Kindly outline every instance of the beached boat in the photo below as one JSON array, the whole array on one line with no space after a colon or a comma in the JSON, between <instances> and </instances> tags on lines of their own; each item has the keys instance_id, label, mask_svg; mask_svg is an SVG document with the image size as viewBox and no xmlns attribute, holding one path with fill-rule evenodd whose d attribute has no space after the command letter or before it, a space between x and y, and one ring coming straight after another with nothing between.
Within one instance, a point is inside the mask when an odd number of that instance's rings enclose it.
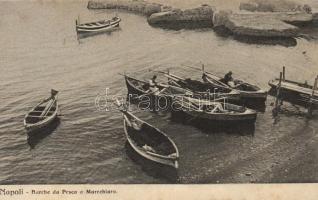
<instances>
[{"instance_id":1,"label":"beached boat","mask_svg":"<svg viewBox=\"0 0 318 200\"><path fill-rule=\"evenodd\" d=\"M183 112L194 118L202 120L206 120L226 122L236 122L249 121L255 122L257 116L257 112L251 109L236 105L223 102L211 101L196 99L189 97L178 97L174 99L176 107L173 111L179 112Z\"/></svg>"},{"instance_id":2,"label":"beached boat","mask_svg":"<svg viewBox=\"0 0 318 200\"><path fill-rule=\"evenodd\" d=\"M57 97L58 91L52 89L51 92L51 96L48 98L42 101L29 111L26 115L24 119L24 125L27 131L29 132L44 128L54 121L54 120L57 116L58 110L58 106Z\"/></svg>"},{"instance_id":3,"label":"beached boat","mask_svg":"<svg viewBox=\"0 0 318 200\"><path fill-rule=\"evenodd\" d=\"M267 96L267 92L263 90L257 86L249 83L245 81L237 79L234 79L235 87L232 87L222 82L222 78L219 77L211 73L203 71L203 73L202 77L203 81L210 84L214 87L218 88L222 90L232 90L236 91L240 93L241 98L251 100L266 101Z\"/></svg>"},{"instance_id":4,"label":"beached boat","mask_svg":"<svg viewBox=\"0 0 318 200\"><path fill-rule=\"evenodd\" d=\"M76 21L76 31L79 33L89 33L100 32L109 31L116 27L118 27L121 20L119 17L114 17L110 20L103 20L95 22L86 23L82 24L77 24L79 23L77 19Z\"/></svg>"},{"instance_id":5,"label":"beached boat","mask_svg":"<svg viewBox=\"0 0 318 200\"><path fill-rule=\"evenodd\" d=\"M178 169L178 164L179 154L178 149L175 143L165 133L146 122L140 119L131 113L123 109L119 109L123 113L124 121L124 129L127 140L129 144L135 152L144 158L157 164L164 166L172 167L174 169Z\"/></svg>"},{"instance_id":6,"label":"beached boat","mask_svg":"<svg viewBox=\"0 0 318 200\"><path fill-rule=\"evenodd\" d=\"M318 108L318 96L317 91L314 91L312 86L306 83L302 83L289 80L282 80L280 86L280 98L286 101L290 102L294 104L303 106L307 107L311 104L315 107L313 108ZM270 95L276 96L277 94L277 89L279 86L279 79L269 81L269 86L271 86L271 90L269 92Z\"/></svg>"}]
</instances>

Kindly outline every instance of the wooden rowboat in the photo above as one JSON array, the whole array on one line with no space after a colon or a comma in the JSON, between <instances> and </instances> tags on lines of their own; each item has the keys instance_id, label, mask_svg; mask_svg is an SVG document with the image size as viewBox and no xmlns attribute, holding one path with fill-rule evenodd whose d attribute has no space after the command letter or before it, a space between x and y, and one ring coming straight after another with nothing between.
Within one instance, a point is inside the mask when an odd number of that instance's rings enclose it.
<instances>
[{"instance_id":1,"label":"wooden rowboat","mask_svg":"<svg viewBox=\"0 0 318 200\"><path fill-rule=\"evenodd\" d=\"M87 33L102 32L111 30L115 27L118 27L121 20L119 17L114 17L110 20L103 20L95 22L86 23L82 24L78 24L78 22L76 19L76 31L79 33Z\"/></svg>"},{"instance_id":2,"label":"wooden rowboat","mask_svg":"<svg viewBox=\"0 0 318 200\"><path fill-rule=\"evenodd\" d=\"M309 85L306 83L302 83L289 80L283 80L281 81L280 90L280 98L281 98L285 101L287 101L297 105L299 105L307 107L311 104L315 107L313 108L318 108L318 93L313 90L313 86ZM277 92L277 89L279 85L279 79L274 79L276 80L272 80L268 83L271 88L269 94L276 96Z\"/></svg>"},{"instance_id":3,"label":"wooden rowboat","mask_svg":"<svg viewBox=\"0 0 318 200\"><path fill-rule=\"evenodd\" d=\"M238 101L240 98L240 93L236 91L229 89L220 89L216 87L209 85L211 84L204 83L200 81L182 78L176 75L169 73L164 74L168 78L168 82L170 86L171 85L183 88L192 91L195 95L199 95L202 99L210 98L208 99L221 98L226 98L230 101Z\"/></svg>"},{"instance_id":4,"label":"wooden rowboat","mask_svg":"<svg viewBox=\"0 0 318 200\"><path fill-rule=\"evenodd\" d=\"M47 126L56 119L58 111L58 106L57 97L58 91L52 89L51 92L51 96L48 98L42 101L29 111L26 115L24 119L24 126L27 131L30 132L43 128Z\"/></svg>"},{"instance_id":5,"label":"wooden rowboat","mask_svg":"<svg viewBox=\"0 0 318 200\"><path fill-rule=\"evenodd\" d=\"M175 111L181 111L195 118L206 120L218 121L227 122L235 122L250 121L255 122L257 116L257 112L251 109L236 105L222 102L218 102L195 99L190 97L179 97L175 99L176 108Z\"/></svg>"},{"instance_id":6,"label":"wooden rowboat","mask_svg":"<svg viewBox=\"0 0 318 200\"><path fill-rule=\"evenodd\" d=\"M135 78L125 75L125 80L128 92L130 94L137 98L139 96L148 94L149 87L149 83L148 83L145 81L139 80ZM157 86L159 89L160 92L162 90L167 87L161 84L158 84Z\"/></svg>"},{"instance_id":7,"label":"wooden rowboat","mask_svg":"<svg viewBox=\"0 0 318 200\"><path fill-rule=\"evenodd\" d=\"M240 93L241 98L246 99L253 100L266 101L267 96L267 92L263 90L257 86L249 83L245 81L237 79L234 79L234 83L237 85L234 87L232 87L222 82L222 78L219 77L211 73L203 71L203 73L202 77L203 81L217 88L219 88L223 90L234 90Z\"/></svg>"},{"instance_id":8,"label":"wooden rowboat","mask_svg":"<svg viewBox=\"0 0 318 200\"><path fill-rule=\"evenodd\" d=\"M124 120L124 129L127 140L129 144L135 152L144 158L157 164L170 167L174 169L178 169L178 164L179 154L178 149L175 143L164 133L160 130L156 128L144 121L140 119L131 113L122 109L120 110L123 114Z\"/></svg>"}]
</instances>

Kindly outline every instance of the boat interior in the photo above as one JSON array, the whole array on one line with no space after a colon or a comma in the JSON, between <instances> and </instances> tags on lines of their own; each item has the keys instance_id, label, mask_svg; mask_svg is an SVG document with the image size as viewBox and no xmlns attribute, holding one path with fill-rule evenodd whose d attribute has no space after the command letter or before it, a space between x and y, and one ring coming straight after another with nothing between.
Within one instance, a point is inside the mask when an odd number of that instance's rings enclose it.
<instances>
[{"instance_id":1,"label":"boat interior","mask_svg":"<svg viewBox=\"0 0 318 200\"><path fill-rule=\"evenodd\" d=\"M126 79L135 87L145 92L148 90L149 90L150 86L149 83L142 81L131 78L126 77L128 78ZM158 86L156 87L158 87L160 91L164 89L164 87Z\"/></svg>"},{"instance_id":2,"label":"boat interior","mask_svg":"<svg viewBox=\"0 0 318 200\"><path fill-rule=\"evenodd\" d=\"M25 120L26 120L26 123L33 124L38 122L44 119L53 115L56 109L56 106L54 102L51 103L46 105L42 105L38 106L33 110L29 113L28 114ZM53 103L54 105L54 106L52 105Z\"/></svg>"},{"instance_id":3,"label":"boat interior","mask_svg":"<svg viewBox=\"0 0 318 200\"><path fill-rule=\"evenodd\" d=\"M132 117L133 116L126 115L127 118L125 120L130 122L126 123L127 131L129 136L134 142L137 146L145 151L161 155L168 156L174 153L176 153L174 147L170 142L166 136L162 134L156 129L150 126L149 125L139 121Z\"/></svg>"},{"instance_id":4,"label":"boat interior","mask_svg":"<svg viewBox=\"0 0 318 200\"><path fill-rule=\"evenodd\" d=\"M234 81L236 85L235 88L236 89L244 91L256 91L260 90L259 88L250 84L243 82L239 80L236 80Z\"/></svg>"}]
</instances>

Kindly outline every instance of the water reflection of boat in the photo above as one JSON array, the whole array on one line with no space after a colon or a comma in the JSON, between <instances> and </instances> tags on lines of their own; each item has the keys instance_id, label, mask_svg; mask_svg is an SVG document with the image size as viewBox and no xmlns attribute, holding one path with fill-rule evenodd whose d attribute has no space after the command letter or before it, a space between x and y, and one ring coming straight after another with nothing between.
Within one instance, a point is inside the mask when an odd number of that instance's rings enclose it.
<instances>
[{"instance_id":1,"label":"water reflection of boat","mask_svg":"<svg viewBox=\"0 0 318 200\"><path fill-rule=\"evenodd\" d=\"M31 148L32 149L42 140L52 133L59 125L60 124L60 120L59 118L55 118L57 119L53 120L51 124L44 128L38 129L37 130L32 132L32 133L27 132L28 136L27 141Z\"/></svg>"}]
</instances>

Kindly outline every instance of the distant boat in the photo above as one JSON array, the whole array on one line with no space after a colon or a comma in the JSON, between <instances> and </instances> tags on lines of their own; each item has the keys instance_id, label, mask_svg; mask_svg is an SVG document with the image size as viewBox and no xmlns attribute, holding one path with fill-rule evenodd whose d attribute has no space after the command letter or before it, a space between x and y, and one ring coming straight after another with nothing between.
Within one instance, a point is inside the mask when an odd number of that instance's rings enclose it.
<instances>
[{"instance_id":1,"label":"distant boat","mask_svg":"<svg viewBox=\"0 0 318 200\"><path fill-rule=\"evenodd\" d=\"M244 121L255 122L257 116L257 112L251 109L245 107L223 102L217 102L204 100L196 99L189 97L179 97L174 99L176 105L179 108L174 111L179 112L183 112L189 115L200 120L206 120L226 122L242 122Z\"/></svg>"},{"instance_id":2,"label":"distant boat","mask_svg":"<svg viewBox=\"0 0 318 200\"><path fill-rule=\"evenodd\" d=\"M51 96L48 98L42 101L29 111L26 115L24 119L24 123L25 129L29 132L31 132L45 127L49 125L57 116L58 110L58 106L57 97L58 91L52 89L51 92Z\"/></svg>"},{"instance_id":3,"label":"distant boat","mask_svg":"<svg viewBox=\"0 0 318 200\"><path fill-rule=\"evenodd\" d=\"M164 133L160 130L156 128L144 121L140 119L128 111L121 109L119 110L123 113L124 121L124 129L127 140L129 144L132 148L134 152L146 159L162 166L172 167L172 169L178 169L178 164L179 154L178 149L175 143Z\"/></svg>"},{"instance_id":4,"label":"distant boat","mask_svg":"<svg viewBox=\"0 0 318 200\"><path fill-rule=\"evenodd\" d=\"M302 83L289 80L283 80L281 81L280 90L280 98L281 98L285 101L291 102L291 103L306 107L307 107L311 104L315 107L313 108L318 108L318 96L317 92L313 92L313 86L306 83ZM277 89L279 85L279 79L277 79L269 81L268 85L272 87L269 93L275 97L277 93Z\"/></svg>"},{"instance_id":5,"label":"distant boat","mask_svg":"<svg viewBox=\"0 0 318 200\"><path fill-rule=\"evenodd\" d=\"M95 22L86 23L82 24L79 24L78 20L76 20L76 29L77 33L95 33L100 32L109 31L116 27L118 27L121 20L118 16L114 17L110 20L103 20Z\"/></svg>"}]
</instances>

